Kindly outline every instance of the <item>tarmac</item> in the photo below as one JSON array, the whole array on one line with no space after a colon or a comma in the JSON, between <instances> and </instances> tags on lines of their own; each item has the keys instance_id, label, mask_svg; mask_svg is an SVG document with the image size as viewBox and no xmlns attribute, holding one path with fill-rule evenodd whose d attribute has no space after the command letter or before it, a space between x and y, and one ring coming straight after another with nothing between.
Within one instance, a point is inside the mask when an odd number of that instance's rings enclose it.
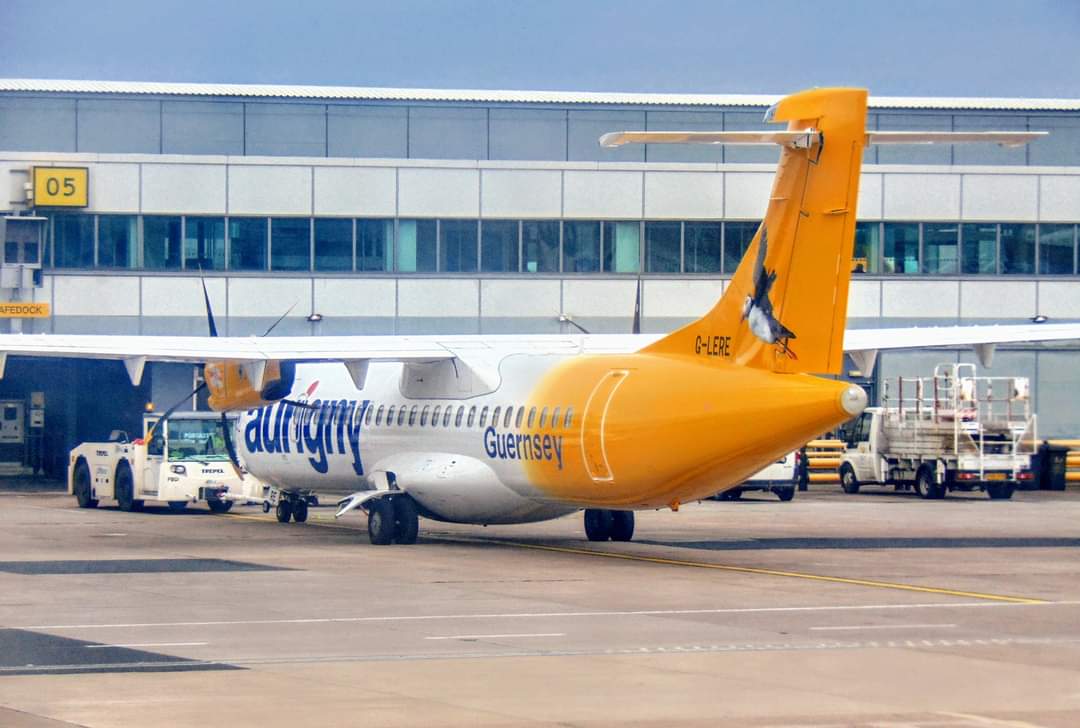
<instances>
[{"instance_id":1,"label":"tarmac","mask_svg":"<svg viewBox=\"0 0 1080 728\"><path fill-rule=\"evenodd\" d=\"M786 504L767 494L638 514L634 543L586 542L579 515L541 524L484 528L423 522L416 546L371 547L360 513L334 521L332 508L315 508L307 524L279 524L256 507L216 516L199 506L174 516L163 507L125 514L108 503L88 511L57 490L0 486L0 726L407 726L878 726L1080 726L1080 492L1018 492L1012 501L992 501L975 492L932 502L886 491L845 495L835 486L817 486Z\"/></svg>"}]
</instances>

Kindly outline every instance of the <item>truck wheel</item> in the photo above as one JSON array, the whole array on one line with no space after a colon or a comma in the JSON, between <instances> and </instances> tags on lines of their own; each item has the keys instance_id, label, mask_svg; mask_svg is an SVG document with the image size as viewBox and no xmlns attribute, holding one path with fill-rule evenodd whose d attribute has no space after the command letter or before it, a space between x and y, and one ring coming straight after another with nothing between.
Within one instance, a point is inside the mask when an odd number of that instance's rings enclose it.
<instances>
[{"instance_id":1,"label":"truck wheel","mask_svg":"<svg viewBox=\"0 0 1080 728\"><path fill-rule=\"evenodd\" d=\"M168 506L169 510L173 513L181 513L185 511L187 506L187 501L169 501Z\"/></svg>"},{"instance_id":2,"label":"truck wheel","mask_svg":"<svg viewBox=\"0 0 1080 728\"><path fill-rule=\"evenodd\" d=\"M1011 499L1016 487L1014 483L994 483L986 486L987 493L990 499Z\"/></svg>"},{"instance_id":3,"label":"truck wheel","mask_svg":"<svg viewBox=\"0 0 1080 728\"><path fill-rule=\"evenodd\" d=\"M127 461L121 461L116 470L114 481L114 492L120 511L131 512L141 510L142 502L134 499L134 482L131 470Z\"/></svg>"},{"instance_id":4,"label":"truck wheel","mask_svg":"<svg viewBox=\"0 0 1080 728\"><path fill-rule=\"evenodd\" d=\"M935 481L933 468L928 464L924 464L918 469L915 484L915 488L921 498L926 499L940 499L945 497L946 488L944 484L937 484Z\"/></svg>"},{"instance_id":5,"label":"truck wheel","mask_svg":"<svg viewBox=\"0 0 1080 728\"><path fill-rule=\"evenodd\" d=\"M782 502L789 502L795 497L795 485L791 486L786 486L774 488L774 492Z\"/></svg>"},{"instance_id":6,"label":"truck wheel","mask_svg":"<svg viewBox=\"0 0 1080 728\"><path fill-rule=\"evenodd\" d=\"M841 465L839 476L843 493L851 494L855 494L859 492L860 484L850 463L845 463Z\"/></svg>"},{"instance_id":7,"label":"truck wheel","mask_svg":"<svg viewBox=\"0 0 1080 728\"><path fill-rule=\"evenodd\" d=\"M92 492L89 468L85 460L80 458L76 465L74 475L74 486L73 488L79 508L94 508L98 506L98 501L92 498Z\"/></svg>"},{"instance_id":8,"label":"truck wheel","mask_svg":"<svg viewBox=\"0 0 1080 728\"><path fill-rule=\"evenodd\" d=\"M226 513L232 508L233 502L231 501L225 501L215 498L213 499L208 499L207 504L211 512L217 514L222 513Z\"/></svg>"}]
</instances>

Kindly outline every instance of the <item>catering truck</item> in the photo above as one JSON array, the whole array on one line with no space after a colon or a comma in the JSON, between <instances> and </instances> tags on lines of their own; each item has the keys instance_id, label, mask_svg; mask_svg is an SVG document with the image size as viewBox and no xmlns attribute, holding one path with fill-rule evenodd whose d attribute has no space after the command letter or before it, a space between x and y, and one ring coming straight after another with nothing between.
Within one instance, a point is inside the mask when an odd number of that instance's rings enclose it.
<instances>
[{"instance_id":1,"label":"catering truck","mask_svg":"<svg viewBox=\"0 0 1080 728\"><path fill-rule=\"evenodd\" d=\"M984 490L991 499L1010 499L1020 481L1031 479L1031 458L1036 437L1036 416L1031 412L1028 379L1020 377L976 377L974 364L953 364L938 365L930 378L904 378L885 383L881 406L868 408L844 428L845 446L838 469L843 492L856 494L863 486L894 486L898 491L912 488L924 499L938 499L955 490Z\"/></svg>"},{"instance_id":2,"label":"catering truck","mask_svg":"<svg viewBox=\"0 0 1080 728\"><path fill-rule=\"evenodd\" d=\"M93 509L101 499L115 499L121 511L140 510L146 501L165 502L172 511L183 511L189 504L204 502L215 513L225 513L236 503L261 503L263 499L263 484L247 472L234 467L227 452L221 417L215 413L184 412L172 414L162 423L160 415L146 414L143 423L144 437L132 441L126 432L114 431L107 442L83 443L70 452L68 492L75 496L80 507Z\"/></svg>"}]
</instances>

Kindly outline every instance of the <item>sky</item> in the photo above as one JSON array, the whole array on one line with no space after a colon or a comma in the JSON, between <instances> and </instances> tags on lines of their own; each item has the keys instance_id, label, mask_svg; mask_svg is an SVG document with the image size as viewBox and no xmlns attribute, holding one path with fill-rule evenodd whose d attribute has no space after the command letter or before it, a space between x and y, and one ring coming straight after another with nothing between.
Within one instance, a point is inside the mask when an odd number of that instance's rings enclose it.
<instances>
[{"instance_id":1,"label":"sky","mask_svg":"<svg viewBox=\"0 0 1080 728\"><path fill-rule=\"evenodd\" d=\"M385 0L381 2L312 0L0 0L0 26L5 30L0 52L0 77L228 83L258 83L433 88L716 93L781 93L812 86L849 85L869 87L873 95L1080 97L1080 0L861 0L662 0Z\"/></svg>"}]
</instances>

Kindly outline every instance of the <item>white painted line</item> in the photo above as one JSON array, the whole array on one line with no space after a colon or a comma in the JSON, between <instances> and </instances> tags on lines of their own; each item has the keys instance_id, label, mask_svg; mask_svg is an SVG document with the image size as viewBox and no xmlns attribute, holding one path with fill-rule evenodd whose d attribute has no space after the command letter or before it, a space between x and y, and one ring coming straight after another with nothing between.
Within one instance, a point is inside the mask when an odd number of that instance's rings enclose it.
<instances>
[{"instance_id":1,"label":"white painted line","mask_svg":"<svg viewBox=\"0 0 1080 728\"><path fill-rule=\"evenodd\" d=\"M208 642L158 642L156 643L137 643L115 644L105 644L85 645L84 647L90 649L112 648L116 647L123 648L164 647L193 646L201 646L208 645Z\"/></svg>"},{"instance_id":2,"label":"white painted line","mask_svg":"<svg viewBox=\"0 0 1080 728\"><path fill-rule=\"evenodd\" d=\"M957 626L956 624L904 624L900 625L863 625L841 626L820 626L810 627L810 630L820 631L861 630L871 630L880 629L884 630L897 629L943 628L953 628Z\"/></svg>"},{"instance_id":3,"label":"white painted line","mask_svg":"<svg viewBox=\"0 0 1080 728\"><path fill-rule=\"evenodd\" d=\"M426 640L455 640L478 639L515 638L534 638L557 637L565 636L565 633L522 633L518 634L496 634L433 636L425 637Z\"/></svg>"},{"instance_id":4,"label":"white painted line","mask_svg":"<svg viewBox=\"0 0 1080 728\"><path fill-rule=\"evenodd\" d=\"M703 615L856 611L924 609L988 608L1039 608L1080 605L1080 601L1067 601L1032 603L987 602L971 602L843 605L694 609L659 609L653 610L499 613L424 615L402 615L246 620L185 621L145 623L76 624L9 626L13 628L37 630L79 630L129 628L188 627L251 625L360 623L369 622L393 622L490 619L592 618L599 617Z\"/></svg>"}]
</instances>

